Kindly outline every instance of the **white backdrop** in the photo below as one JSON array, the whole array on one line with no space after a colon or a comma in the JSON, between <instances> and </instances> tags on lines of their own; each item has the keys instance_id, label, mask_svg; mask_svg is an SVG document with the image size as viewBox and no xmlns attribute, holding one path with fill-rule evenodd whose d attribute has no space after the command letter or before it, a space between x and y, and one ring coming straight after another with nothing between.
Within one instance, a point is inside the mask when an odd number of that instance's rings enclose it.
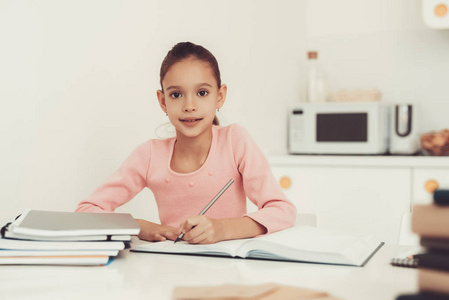
<instances>
[{"instance_id":1,"label":"white backdrop","mask_svg":"<svg viewBox=\"0 0 449 300\"><path fill-rule=\"evenodd\" d=\"M153 0L42 1L0 0L0 220L11 218L26 208L62 210L72 210L112 173L136 146L148 139L156 137L155 129L167 121L157 102L156 91L159 87L159 66L167 51L178 41L191 41L203 45L215 54L221 67L222 81L228 85L228 99L219 116L223 124L238 122L247 128L265 153L286 153L286 115L288 106L304 99L304 67L307 49L317 50L328 75L330 88L380 88L387 102L414 102L420 109L422 130L439 129L449 126L444 116L449 112L447 84L449 69L449 31L428 29L420 19L420 0L312 0L159 1ZM150 191L146 190L118 210L130 212L136 217L158 221Z\"/></svg>"},{"instance_id":2,"label":"white backdrop","mask_svg":"<svg viewBox=\"0 0 449 300\"><path fill-rule=\"evenodd\" d=\"M238 122L247 127L265 150L285 151L285 104L299 99L298 63L304 52L304 18L299 16L304 10L301 1L191 1L104 0L100 1L1 1L0 8L0 97L2 105L0 119L2 146L0 150L0 218L10 218L28 207L38 209L74 210L78 202L85 198L114 171L135 147L149 138L155 138L155 128L168 121L157 103L156 91L159 87L159 67L166 53L179 41L191 41L203 45L215 54L221 67L222 81L228 85L227 103L219 113L223 124ZM151 193L147 189L119 211L131 211L135 217L155 219L157 215Z\"/></svg>"}]
</instances>

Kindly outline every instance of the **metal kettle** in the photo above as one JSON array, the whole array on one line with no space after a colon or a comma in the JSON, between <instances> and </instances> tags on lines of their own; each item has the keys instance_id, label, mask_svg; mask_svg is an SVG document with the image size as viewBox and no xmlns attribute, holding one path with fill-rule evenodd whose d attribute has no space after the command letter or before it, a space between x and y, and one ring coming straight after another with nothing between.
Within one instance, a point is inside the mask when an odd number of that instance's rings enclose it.
<instances>
[{"instance_id":1,"label":"metal kettle","mask_svg":"<svg viewBox=\"0 0 449 300\"><path fill-rule=\"evenodd\" d=\"M393 154L406 154L404 155L415 154L419 149L418 144L418 140L416 126L416 113L412 104L397 104L393 106L391 125L390 140L390 153Z\"/></svg>"},{"instance_id":2,"label":"metal kettle","mask_svg":"<svg viewBox=\"0 0 449 300\"><path fill-rule=\"evenodd\" d=\"M395 118L394 116L395 122L394 127L395 133L396 135L402 137L406 137L410 135L412 131L413 109L412 105L407 104L403 104L401 105L395 105Z\"/></svg>"}]
</instances>

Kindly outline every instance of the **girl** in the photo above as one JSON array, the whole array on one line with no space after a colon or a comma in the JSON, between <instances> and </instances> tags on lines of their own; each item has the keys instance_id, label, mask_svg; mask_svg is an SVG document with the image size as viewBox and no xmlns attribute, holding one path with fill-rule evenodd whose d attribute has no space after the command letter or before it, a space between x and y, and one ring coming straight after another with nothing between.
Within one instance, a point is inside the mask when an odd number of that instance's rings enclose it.
<instances>
[{"instance_id":1,"label":"girl","mask_svg":"<svg viewBox=\"0 0 449 300\"><path fill-rule=\"evenodd\" d=\"M285 196L272 175L268 162L246 130L239 125L219 126L214 112L222 107L226 98L227 86L221 83L217 60L207 49L189 42L176 44L163 60L160 71L161 90L156 91L160 106L176 129L176 137L161 140L155 139L147 141L134 150L117 171L87 199L79 204L77 212L112 212L119 206L129 201L146 186L155 194L161 225L143 220L137 220L141 228L139 238L150 241L175 240L180 233L184 233L183 240L196 244L206 244L226 240L252 237L281 230L293 226L296 214L296 208ZM235 181L205 215L197 215L231 178ZM246 214L246 196L257 206L259 211Z\"/></svg>"}]
</instances>

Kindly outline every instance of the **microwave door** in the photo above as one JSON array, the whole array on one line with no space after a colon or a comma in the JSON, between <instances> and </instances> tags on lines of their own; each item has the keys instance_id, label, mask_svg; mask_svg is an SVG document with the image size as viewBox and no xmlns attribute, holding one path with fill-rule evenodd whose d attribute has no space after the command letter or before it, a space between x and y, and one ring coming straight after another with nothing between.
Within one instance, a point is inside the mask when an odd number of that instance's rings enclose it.
<instances>
[{"instance_id":1,"label":"microwave door","mask_svg":"<svg viewBox=\"0 0 449 300\"><path fill-rule=\"evenodd\" d=\"M347 142L359 142L363 143L368 141L368 117L367 113L319 113L316 117L316 143Z\"/></svg>"}]
</instances>

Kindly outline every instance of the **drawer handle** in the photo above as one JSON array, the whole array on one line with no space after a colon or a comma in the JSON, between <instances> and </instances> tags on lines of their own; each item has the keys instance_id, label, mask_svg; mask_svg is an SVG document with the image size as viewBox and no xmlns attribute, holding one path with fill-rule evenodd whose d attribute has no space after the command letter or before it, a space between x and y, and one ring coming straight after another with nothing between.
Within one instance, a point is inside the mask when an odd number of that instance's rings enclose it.
<instances>
[{"instance_id":1,"label":"drawer handle","mask_svg":"<svg viewBox=\"0 0 449 300\"><path fill-rule=\"evenodd\" d=\"M437 181L432 179L428 180L427 180L425 184L425 189L429 194L433 194L433 192L439 188L439 185Z\"/></svg>"},{"instance_id":2,"label":"drawer handle","mask_svg":"<svg viewBox=\"0 0 449 300\"><path fill-rule=\"evenodd\" d=\"M292 183L290 178L288 176L285 176L281 177L279 182L281 187L284 189L286 189L290 188Z\"/></svg>"}]
</instances>

